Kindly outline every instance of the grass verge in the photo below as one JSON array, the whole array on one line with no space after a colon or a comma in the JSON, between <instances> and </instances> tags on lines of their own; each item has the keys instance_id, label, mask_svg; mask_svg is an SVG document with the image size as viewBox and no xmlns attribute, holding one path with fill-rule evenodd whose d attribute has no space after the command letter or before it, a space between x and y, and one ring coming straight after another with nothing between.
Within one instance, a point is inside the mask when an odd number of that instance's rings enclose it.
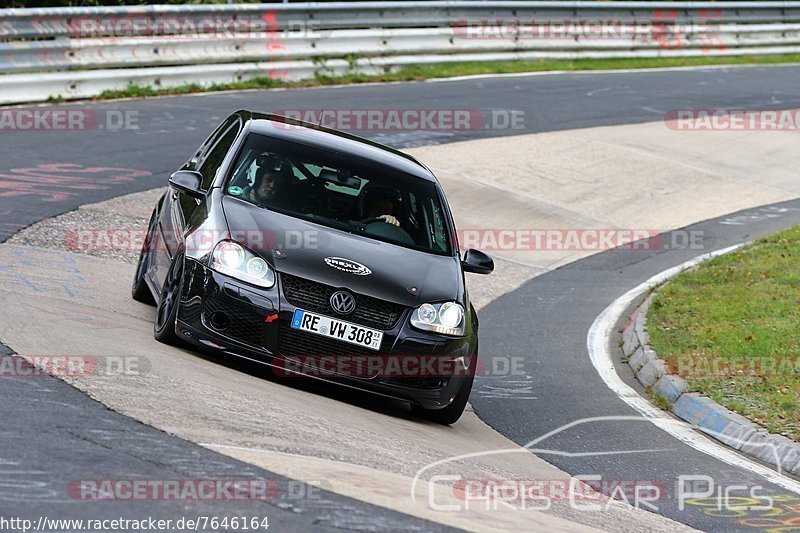
<instances>
[{"instance_id":1,"label":"grass verge","mask_svg":"<svg viewBox=\"0 0 800 533\"><path fill-rule=\"evenodd\" d=\"M104 99L157 96L228 90L265 89L280 87L303 87L380 82L415 81L468 75L536 72L560 70L569 71L658 68L688 66L768 64L793 63L800 62L800 54L717 57L713 56L678 58L637 58L558 60L449 63L406 66L392 72L373 75L353 73L340 76L321 75L301 81L285 81L264 76L240 82L207 85L189 84L172 88L156 88L131 85L124 89L103 91L96 99Z\"/></svg>"},{"instance_id":2,"label":"grass verge","mask_svg":"<svg viewBox=\"0 0 800 533\"><path fill-rule=\"evenodd\" d=\"M653 348L669 364L671 371L686 377L691 390L707 394L716 401L774 432L800 441L800 226L760 240L736 252L715 258L690 271L681 274L660 288L648 312L648 330Z\"/></svg>"}]
</instances>

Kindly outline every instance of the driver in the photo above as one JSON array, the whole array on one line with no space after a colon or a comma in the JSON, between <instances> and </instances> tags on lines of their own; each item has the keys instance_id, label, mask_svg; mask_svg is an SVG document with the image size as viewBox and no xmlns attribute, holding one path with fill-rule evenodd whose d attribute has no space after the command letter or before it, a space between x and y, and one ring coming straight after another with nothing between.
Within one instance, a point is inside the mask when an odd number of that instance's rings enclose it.
<instances>
[{"instance_id":1,"label":"driver","mask_svg":"<svg viewBox=\"0 0 800 533\"><path fill-rule=\"evenodd\" d=\"M365 217L364 221L375 220L379 220L400 227L400 222L394 215L396 203L399 199L397 191L392 189L378 186L374 186L365 189L365 208L364 213Z\"/></svg>"},{"instance_id":2,"label":"driver","mask_svg":"<svg viewBox=\"0 0 800 533\"><path fill-rule=\"evenodd\" d=\"M256 204L263 205L273 205L277 199L281 198L281 194L290 183L292 175L290 164L283 159L271 154L262 154L256 159L257 169L253 185L246 188L244 192L245 197Z\"/></svg>"}]
</instances>

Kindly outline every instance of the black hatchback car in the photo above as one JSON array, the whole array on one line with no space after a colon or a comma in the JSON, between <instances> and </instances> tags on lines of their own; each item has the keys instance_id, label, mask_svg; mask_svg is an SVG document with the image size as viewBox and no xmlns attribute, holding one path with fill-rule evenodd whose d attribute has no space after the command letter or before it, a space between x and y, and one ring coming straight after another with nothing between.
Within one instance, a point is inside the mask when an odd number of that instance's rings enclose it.
<instances>
[{"instance_id":1,"label":"black hatchback car","mask_svg":"<svg viewBox=\"0 0 800 533\"><path fill-rule=\"evenodd\" d=\"M472 386L478 355L478 318L466 291L464 272L488 274L493 270L492 258L476 250L467 250L461 259L452 216L441 188L431 171L411 156L354 135L273 115L241 111L232 114L211 134L186 164L169 178L169 187L153 211L131 291L135 300L157 304L154 338L170 344L185 342L219 353L237 356L269 365L274 374L308 376L410 402L414 411L429 419L450 425L462 415Z\"/></svg>"}]
</instances>

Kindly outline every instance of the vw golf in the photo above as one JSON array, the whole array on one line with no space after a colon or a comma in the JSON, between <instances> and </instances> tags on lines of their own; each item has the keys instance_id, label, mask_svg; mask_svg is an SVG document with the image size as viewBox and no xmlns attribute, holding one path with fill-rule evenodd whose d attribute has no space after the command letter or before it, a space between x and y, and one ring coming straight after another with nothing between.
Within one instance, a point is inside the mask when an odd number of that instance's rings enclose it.
<instances>
[{"instance_id":1,"label":"vw golf","mask_svg":"<svg viewBox=\"0 0 800 533\"><path fill-rule=\"evenodd\" d=\"M156 305L154 338L169 344L189 343L207 350L265 363L277 374L308 376L408 402L418 415L443 424L452 424L461 416L471 391L478 355L478 320L466 290L464 272L490 274L494 267L491 257L477 250L459 251L453 219L440 185L429 169L407 154L346 133L274 115L240 111L227 118L169 180L169 187L153 211L131 289L135 300Z\"/></svg>"}]
</instances>

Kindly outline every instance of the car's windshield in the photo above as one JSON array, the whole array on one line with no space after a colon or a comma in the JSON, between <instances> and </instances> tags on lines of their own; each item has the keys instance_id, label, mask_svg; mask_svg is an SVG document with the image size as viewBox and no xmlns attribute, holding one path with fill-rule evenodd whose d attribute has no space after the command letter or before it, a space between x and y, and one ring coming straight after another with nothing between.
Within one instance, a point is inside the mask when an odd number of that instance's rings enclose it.
<instances>
[{"instance_id":1,"label":"car's windshield","mask_svg":"<svg viewBox=\"0 0 800 533\"><path fill-rule=\"evenodd\" d=\"M448 229L437 190L433 183L373 163L332 152L256 134L249 134L225 189L226 193L262 207L331 227L412 248L439 254L449 254L451 249Z\"/></svg>"}]
</instances>

